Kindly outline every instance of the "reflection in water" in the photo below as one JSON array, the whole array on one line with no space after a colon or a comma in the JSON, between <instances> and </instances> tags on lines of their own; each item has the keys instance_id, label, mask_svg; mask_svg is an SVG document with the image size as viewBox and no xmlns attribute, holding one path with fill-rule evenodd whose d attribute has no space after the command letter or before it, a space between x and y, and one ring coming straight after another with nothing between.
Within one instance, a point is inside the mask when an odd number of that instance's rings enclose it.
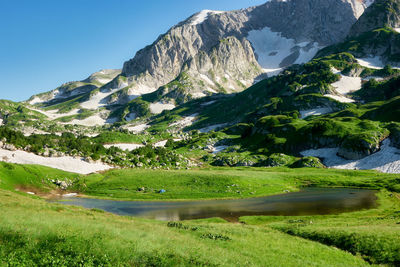
<instances>
[{"instance_id":1,"label":"reflection in water","mask_svg":"<svg viewBox=\"0 0 400 267\"><path fill-rule=\"evenodd\" d=\"M116 201L95 199L75 198L70 198L70 201L59 201L59 203L70 205L75 205L87 208L95 208L104 210L119 215L126 215L166 221L173 221L219 217L233 222L242 216L266 215L285 216L316 215L334 214L372 208L376 206L376 200L375 191L356 189L336 189L314 188L308 188L298 192L273 196L258 198L231 200L191 201L177 202L155 202L133 201Z\"/></svg>"}]
</instances>

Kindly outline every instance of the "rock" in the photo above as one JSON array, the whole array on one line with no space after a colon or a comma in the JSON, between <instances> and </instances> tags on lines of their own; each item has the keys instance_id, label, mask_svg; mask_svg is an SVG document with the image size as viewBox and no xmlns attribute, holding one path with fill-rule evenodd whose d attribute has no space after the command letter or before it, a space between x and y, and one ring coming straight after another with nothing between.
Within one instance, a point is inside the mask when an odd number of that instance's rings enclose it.
<instances>
[{"instance_id":1,"label":"rock","mask_svg":"<svg viewBox=\"0 0 400 267\"><path fill-rule=\"evenodd\" d=\"M17 150L15 146L12 144L7 144L3 145L3 148L10 151L16 151Z\"/></svg>"}]
</instances>

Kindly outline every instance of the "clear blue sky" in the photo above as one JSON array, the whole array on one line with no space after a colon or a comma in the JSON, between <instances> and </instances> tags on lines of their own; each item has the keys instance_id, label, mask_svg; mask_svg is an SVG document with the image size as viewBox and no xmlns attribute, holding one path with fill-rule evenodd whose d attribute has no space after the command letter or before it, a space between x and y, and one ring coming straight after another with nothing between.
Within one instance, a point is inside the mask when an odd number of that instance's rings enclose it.
<instances>
[{"instance_id":1,"label":"clear blue sky","mask_svg":"<svg viewBox=\"0 0 400 267\"><path fill-rule=\"evenodd\" d=\"M7 99L17 101L28 99L33 94L51 90L63 83L69 81L82 80L92 73L104 68L122 68L123 62L133 57L136 51L153 42L160 34L165 32L176 23L203 9L224 10L238 9L261 4L267 0L113 0L0 0L0 99Z\"/></svg>"}]
</instances>

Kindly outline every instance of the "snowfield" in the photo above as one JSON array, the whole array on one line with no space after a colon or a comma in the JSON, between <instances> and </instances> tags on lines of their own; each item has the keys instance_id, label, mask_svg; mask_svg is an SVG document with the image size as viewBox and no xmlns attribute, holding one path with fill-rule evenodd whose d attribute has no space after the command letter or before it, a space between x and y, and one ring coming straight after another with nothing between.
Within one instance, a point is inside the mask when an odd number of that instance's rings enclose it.
<instances>
[{"instance_id":1,"label":"snowfield","mask_svg":"<svg viewBox=\"0 0 400 267\"><path fill-rule=\"evenodd\" d=\"M70 116L79 114L79 111L81 110L77 109L71 110L70 112L66 113L58 113L58 110L54 110L46 111L40 109L32 108L28 108L34 111L36 111L47 116L50 120L54 120L63 117Z\"/></svg>"},{"instance_id":2,"label":"snowfield","mask_svg":"<svg viewBox=\"0 0 400 267\"><path fill-rule=\"evenodd\" d=\"M229 124L223 123L225 124L221 124L213 125L199 129L200 132L203 133L207 133L214 130L222 128L228 125Z\"/></svg>"},{"instance_id":3,"label":"snowfield","mask_svg":"<svg viewBox=\"0 0 400 267\"><path fill-rule=\"evenodd\" d=\"M228 148L228 146L217 146L213 148L212 154L217 154Z\"/></svg>"},{"instance_id":4,"label":"snowfield","mask_svg":"<svg viewBox=\"0 0 400 267\"><path fill-rule=\"evenodd\" d=\"M207 19L210 14L217 14L224 13L224 11L220 11L206 10L202 10L202 11L196 14L192 19L191 25L193 26L198 25L202 23Z\"/></svg>"},{"instance_id":5,"label":"snowfield","mask_svg":"<svg viewBox=\"0 0 400 267\"><path fill-rule=\"evenodd\" d=\"M340 80L332 84L336 91L341 94L344 95L360 90L362 86L362 79L359 77L351 77L343 75L342 74Z\"/></svg>"},{"instance_id":6,"label":"snowfield","mask_svg":"<svg viewBox=\"0 0 400 267\"><path fill-rule=\"evenodd\" d=\"M168 126L173 127L181 128L181 129L186 127L191 126L196 119L196 117L200 114L196 113L189 116L183 118L183 119L173 123Z\"/></svg>"},{"instance_id":7,"label":"snowfield","mask_svg":"<svg viewBox=\"0 0 400 267\"><path fill-rule=\"evenodd\" d=\"M137 117L136 113L132 112L133 113L130 113L125 117L126 121L129 121L127 122L135 120Z\"/></svg>"},{"instance_id":8,"label":"snowfield","mask_svg":"<svg viewBox=\"0 0 400 267\"><path fill-rule=\"evenodd\" d=\"M338 101L342 103L351 103L355 102L355 100L342 96L333 95L331 94L326 94L328 95L323 95L325 96L333 99Z\"/></svg>"},{"instance_id":9,"label":"snowfield","mask_svg":"<svg viewBox=\"0 0 400 267\"><path fill-rule=\"evenodd\" d=\"M357 61L360 66L361 64L361 66L373 69L383 69L384 67L384 65L379 56L375 56L377 57L361 58L356 58Z\"/></svg>"},{"instance_id":10,"label":"snowfield","mask_svg":"<svg viewBox=\"0 0 400 267\"><path fill-rule=\"evenodd\" d=\"M175 108L175 105L173 104L166 104L159 102L155 103L150 104L150 109L151 113L155 114L159 114L163 112L165 110L171 110Z\"/></svg>"},{"instance_id":11,"label":"snowfield","mask_svg":"<svg viewBox=\"0 0 400 267\"><path fill-rule=\"evenodd\" d=\"M147 124L139 124L141 125L130 126L126 127L127 130L133 133L140 133L144 131L145 130L151 126Z\"/></svg>"},{"instance_id":12,"label":"snowfield","mask_svg":"<svg viewBox=\"0 0 400 267\"><path fill-rule=\"evenodd\" d=\"M142 144L124 143L119 143L115 144L107 144L103 146L106 148L116 147L119 148L123 150L130 150L128 151L134 150L141 147L144 147L144 145Z\"/></svg>"},{"instance_id":13,"label":"snowfield","mask_svg":"<svg viewBox=\"0 0 400 267\"><path fill-rule=\"evenodd\" d=\"M287 64L283 61L290 56L293 56L293 63L300 64L310 61L316 54L321 47L320 47L318 43L314 43L306 42L298 43L293 39L289 39L282 36L281 33L276 32L272 32L270 28L266 27L260 30L253 30L249 32L247 38L251 43L257 56L257 61L263 69L270 76L278 74ZM295 53L296 49L299 50L297 54Z\"/></svg>"},{"instance_id":14,"label":"snowfield","mask_svg":"<svg viewBox=\"0 0 400 267\"><path fill-rule=\"evenodd\" d=\"M332 72L335 74L339 74L341 76L339 81L332 83L332 85L335 89L335 91L340 95L326 94L325 96L336 100L343 103L350 103L355 102L354 100L346 97L347 94L360 90L362 87L362 79L359 77L352 77L344 75L342 75L340 71L334 68L332 68Z\"/></svg>"},{"instance_id":15,"label":"snowfield","mask_svg":"<svg viewBox=\"0 0 400 267\"><path fill-rule=\"evenodd\" d=\"M118 120L108 119L109 120L104 119L98 114L91 116L82 120L75 119L69 122L63 123L64 124L74 125L89 126L99 126L107 124L111 124L117 121Z\"/></svg>"},{"instance_id":16,"label":"snowfield","mask_svg":"<svg viewBox=\"0 0 400 267\"><path fill-rule=\"evenodd\" d=\"M16 151L12 151L0 149L0 161L3 161L11 163L24 164L30 164L41 165L70 172L82 174L88 174L113 168L112 166L106 165L102 163L89 163L79 158L74 158L69 156L61 157L44 157L23 151L18 150Z\"/></svg>"},{"instance_id":17,"label":"snowfield","mask_svg":"<svg viewBox=\"0 0 400 267\"><path fill-rule=\"evenodd\" d=\"M301 118L305 118L314 115L320 115L327 114L333 112L332 108L326 107L322 108L319 108L307 110L304 110L300 111L301 117Z\"/></svg>"},{"instance_id":18,"label":"snowfield","mask_svg":"<svg viewBox=\"0 0 400 267\"><path fill-rule=\"evenodd\" d=\"M306 156L310 156L317 157L323 159L323 162L327 167L341 169L353 169L366 170L371 169L380 171L386 173L400 173L400 149L395 148L390 145L390 140L386 139L383 143L380 151L364 158L360 160L347 160L337 156L339 148L324 148L313 150L309 150L301 152L301 155Z\"/></svg>"}]
</instances>

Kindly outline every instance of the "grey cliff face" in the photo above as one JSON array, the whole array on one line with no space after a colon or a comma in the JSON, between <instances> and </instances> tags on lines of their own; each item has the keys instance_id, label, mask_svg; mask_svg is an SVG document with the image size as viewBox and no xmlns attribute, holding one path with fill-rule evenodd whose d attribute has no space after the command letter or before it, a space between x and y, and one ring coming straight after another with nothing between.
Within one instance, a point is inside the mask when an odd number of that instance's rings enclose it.
<instances>
[{"instance_id":1,"label":"grey cliff face","mask_svg":"<svg viewBox=\"0 0 400 267\"><path fill-rule=\"evenodd\" d=\"M299 42L317 42L321 46L329 45L342 40L348 33L350 28L365 9L365 5L357 0L292 0L286 1L274 0L262 5L242 10L227 12L202 11L174 27L165 34L161 36L151 45L139 51L133 59L126 62L121 73L129 78L129 82L138 84L131 89L131 93L134 94L135 88L144 85L155 90L173 80L184 70L189 69L192 74L199 73L207 76L206 82L214 77L208 75L211 69L217 74L223 69L229 74L220 73L219 79L228 75L228 92L239 91L243 89L236 81L240 80L247 86L254 82L254 78L260 75L260 65L253 61L257 57L251 43L247 40L248 32L269 27L272 32L280 32L282 36ZM214 53L221 41L231 37L235 38L241 43L241 47L235 46L224 53ZM207 67L199 64L199 60L213 57L218 66L207 63ZM239 57L236 59L230 58L234 56ZM244 78L242 72L247 73Z\"/></svg>"},{"instance_id":2,"label":"grey cliff face","mask_svg":"<svg viewBox=\"0 0 400 267\"><path fill-rule=\"evenodd\" d=\"M347 36L351 27L363 12L366 6L363 0L271 0L262 5L241 10L225 12L204 10L171 28L168 32L162 35L152 44L137 52L134 58L124 63L121 74L115 71L97 73L82 82L82 86L89 83L93 88L85 87L76 90L70 86L67 90L58 90L35 98L29 103L37 103L54 100L57 96L67 97L90 93L89 99L105 95L98 103L109 105L117 104L124 105L140 95L156 92L160 101L176 104L210 94L239 92L252 85L255 81L277 73L283 68L293 64L300 64L308 61L315 55L319 48L341 41ZM80 105L89 107L93 110L93 105Z\"/></svg>"},{"instance_id":3,"label":"grey cliff face","mask_svg":"<svg viewBox=\"0 0 400 267\"><path fill-rule=\"evenodd\" d=\"M378 28L387 27L396 28L400 26L400 0L376 0L363 14L360 18L353 26L350 31L349 36L354 37L366 32L374 30Z\"/></svg>"}]
</instances>

